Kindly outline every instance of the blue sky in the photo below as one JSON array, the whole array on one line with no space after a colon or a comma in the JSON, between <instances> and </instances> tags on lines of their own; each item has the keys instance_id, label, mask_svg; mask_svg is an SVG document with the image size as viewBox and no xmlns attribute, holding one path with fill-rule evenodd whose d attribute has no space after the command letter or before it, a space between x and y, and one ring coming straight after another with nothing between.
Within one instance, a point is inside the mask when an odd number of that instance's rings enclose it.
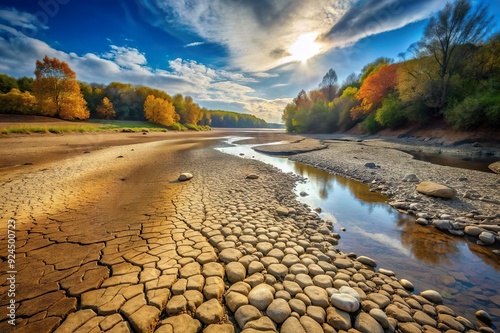
<instances>
[{"instance_id":1,"label":"blue sky","mask_svg":"<svg viewBox=\"0 0 500 333\"><path fill-rule=\"evenodd\" d=\"M428 18L444 7L445 1L439 0L181 0L3 0L0 4L0 72L17 77L33 75L36 60L46 55L66 61L82 81L105 83L117 81L150 86L164 90L171 94L181 93L192 96L200 105L213 109L222 109L253 114L270 122L279 122L283 108L303 89L308 90L315 88L329 68L334 68L341 82L349 73L358 72L364 65L381 56L395 58L420 38ZM500 18L500 5L497 0L474 0L474 4L482 3L490 6L490 13Z\"/></svg>"}]
</instances>

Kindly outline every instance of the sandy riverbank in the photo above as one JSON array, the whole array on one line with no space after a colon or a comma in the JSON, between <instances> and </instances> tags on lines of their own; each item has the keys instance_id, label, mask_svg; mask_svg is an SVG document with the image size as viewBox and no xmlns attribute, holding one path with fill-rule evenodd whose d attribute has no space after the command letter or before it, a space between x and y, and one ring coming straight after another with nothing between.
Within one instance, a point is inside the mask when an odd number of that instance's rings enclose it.
<instances>
[{"instance_id":1,"label":"sandy riverbank","mask_svg":"<svg viewBox=\"0 0 500 333\"><path fill-rule=\"evenodd\" d=\"M477 332L478 323L464 318L447 307L438 293L430 291L418 295L412 293L411 283L398 278L397 273L378 267L374 259L340 253L336 248L338 237L326 223L296 200L293 190L296 179L260 162L226 155L209 148L213 138L230 134L213 132L209 134L181 135L169 141L142 142L138 137L117 146L105 137L95 138L99 143L67 154L61 146L70 137L22 137L8 142L17 151L0 174L2 219L16 218L16 327L10 326L3 311L0 320L0 331L5 332L91 332L246 332L444 332L450 330ZM0 305L4 310L9 301L6 257L2 253ZM189 182L177 182L179 172L191 172L194 176ZM93 137L75 136L71 142L80 143ZM6 249L7 237L2 237L0 247ZM60 156L51 161L44 153ZM19 162L29 155L29 165Z\"/></svg>"}]
</instances>

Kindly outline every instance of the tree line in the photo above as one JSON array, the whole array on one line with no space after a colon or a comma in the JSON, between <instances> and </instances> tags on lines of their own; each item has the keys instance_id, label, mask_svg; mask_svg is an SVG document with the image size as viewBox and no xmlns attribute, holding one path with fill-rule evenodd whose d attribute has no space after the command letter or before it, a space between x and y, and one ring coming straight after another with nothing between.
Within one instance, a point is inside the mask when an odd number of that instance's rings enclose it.
<instances>
[{"instance_id":1,"label":"tree line","mask_svg":"<svg viewBox=\"0 0 500 333\"><path fill-rule=\"evenodd\" d=\"M68 64L57 59L45 56L43 60L36 60L35 79L26 77L17 79L4 74L0 74L0 113L6 113L40 115L54 117L67 120L83 120L91 118L130 120L146 120L176 129L186 128L199 130L199 126L230 127L268 127L267 123L263 120L254 116L219 110L211 111L198 105L191 97L178 94L172 96L164 91L145 86L138 86L126 83L112 82L107 85L96 83L77 82L75 73L69 68Z\"/></svg>"},{"instance_id":2,"label":"tree line","mask_svg":"<svg viewBox=\"0 0 500 333\"><path fill-rule=\"evenodd\" d=\"M308 92L302 90L293 101L284 108L282 118L288 132L315 132L322 133L344 131L356 126L366 133L373 133L384 128L394 129L410 124L426 124L442 118L456 130L469 130L485 127L498 128L500 124L500 33L485 39L494 26L493 17L488 15L488 8L483 6L473 7L470 0L458 0L447 4L437 15L431 18L420 41L412 45L405 53L401 53L399 62L386 58L379 58L364 67L359 74L350 74L343 83L339 85L336 72L332 68L326 73L318 88Z\"/></svg>"},{"instance_id":3,"label":"tree line","mask_svg":"<svg viewBox=\"0 0 500 333\"><path fill-rule=\"evenodd\" d=\"M283 126L279 124L268 123L264 120L257 117L253 115L220 110L209 110L208 114L211 120L210 126L214 127L225 128L282 128Z\"/></svg>"}]
</instances>

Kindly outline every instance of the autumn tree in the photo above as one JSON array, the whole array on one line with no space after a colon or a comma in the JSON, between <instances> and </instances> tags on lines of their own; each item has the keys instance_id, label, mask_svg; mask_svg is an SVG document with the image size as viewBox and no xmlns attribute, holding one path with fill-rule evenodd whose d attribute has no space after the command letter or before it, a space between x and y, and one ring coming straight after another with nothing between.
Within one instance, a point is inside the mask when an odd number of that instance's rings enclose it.
<instances>
[{"instance_id":1,"label":"autumn tree","mask_svg":"<svg viewBox=\"0 0 500 333\"><path fill-rule=\"evenodd\" d=\"M23 114L32 114L36 103L35 97L29 92L22 92L18 89L14 88L11 91L5 94L0 94L0 109L2 113Z\"/></svg>"},{"instance_id":2,"label":"autumn tree","mask_svg":"<svg viewBox=\"0 0 500 333\"><path fill-rule=\"evenodd\" d=\"M174 123L179 121L180 117L175 111L175 109L172 103L161 98L157 98L153 95L149 95L146 99L144 103L144 115L148 121L166 126L170 126Z\"/></svg>"},{"instance_id":3,"label":"autumn tree","mask_svg":"<svg viewBox=\"0 0 500 333\"><path fill-rule=\"evenodd\" d=\"M80 87L77 81L75 72L71 70L66 62L62 62L56 58L51 59L46 55L42 61L37 60L35 74L36 78L33 82L32 88L42 115L55 116L60 118L69 120L78 119L86 119L90 116L89 112L86 108L86 103L80 90Z\"/></svg>"},{"instance_id":4,"label":"autumn tree","mask_svg":"<svg viewBox=\"0 0 500 333\"><path fill-rule=\"evenodd\" d=\"M324 95L328 102L332 101L335 97L339 88L338 84L337 83L338 80L336 72L332 69L330 69L324 76L319 86L320 88L324 93Z\"/></svg>"},{"instance_id":5,"label":"autumn tree","mask_svg":"<svg viewBox=\"0 0 500 333\"><path fill-rule=\"evenodd\" d=\"M102 100L101 105L97 106L96 111L99 118L106 119L113 119L116 115L112 102L106 97L105 96Z\"/></svg>"},{"instance_id":6,"label":"autumn tree","mask_svg":"<svg viewBox=\"0 0 500 333\"><path fill-rule=\"evenodd\" d=\"M459 69L461 64L468 61L473 51L473 45L477 44L483 40L492 29L493 25L493 17L488 15L488 8L479 4L474 10L470 0L456 0L454 3L448 2L445 6L436 16L431 18L418 45L421 57L430 56L436 64L438 80L436 85L431 89L437 89L436 99L433 106L437 109L444 107L448 100L452 79Z\"/></svg>"},{"instance_id":7,"label":"autumn tree","mask_svg":"<svg viewBox=\"0 0 500 333\"><path fill-rule=\"evenodd\" d=\"M384 65L378 68L378 69L365 79L359 90L357 97L361 104L351 109L351 115L353 119L360 118L367 115L376 110L381 106L384 99L387 95L395 90L397 79L397 74L398 64L393 64L391 65Z\"/></svg>"}]
</instances>

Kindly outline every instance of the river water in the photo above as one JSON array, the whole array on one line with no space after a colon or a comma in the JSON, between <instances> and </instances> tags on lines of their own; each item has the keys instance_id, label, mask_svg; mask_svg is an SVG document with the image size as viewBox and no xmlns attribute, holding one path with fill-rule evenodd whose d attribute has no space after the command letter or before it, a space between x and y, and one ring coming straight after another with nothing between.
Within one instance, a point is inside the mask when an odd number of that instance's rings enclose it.
<instances>
[{"instance_id":1,"label":"river water","mask_svg":"<svg viewBox=\"0 0 500 333\"><path fill-rule=\"evenodd\" d=\"M298 183L295 190L301 201L313 208L321 208L320 216L324 219L334 221L334 231L342 234L337 248L345 253L354 252L358 255L366 255L376 260L379 267L393 270L399 279L406 278L414 284L416 293L428 289L438 290L445 299L445 304L470 320L476 322L474 314L478 309L485 309L493 318L494 325L500 328L500 260L490 250L476 244L471 240L442 233L431 227L425 227L415 223L413 217L402 214L388 205L388 199L380 194L371 192L366 184L331 174L308 165L292 161L287 158L266 155L256 152L251 148L256 145L237 144L237 141L250 138L232 137L225 142L231 147L217 148L219 151L244 158L252 158L274 166L285 172L290 172L308 179L303 183ZM306 192L308 196L300 197L300 192Z\"/></svg>"}]
</instances>

